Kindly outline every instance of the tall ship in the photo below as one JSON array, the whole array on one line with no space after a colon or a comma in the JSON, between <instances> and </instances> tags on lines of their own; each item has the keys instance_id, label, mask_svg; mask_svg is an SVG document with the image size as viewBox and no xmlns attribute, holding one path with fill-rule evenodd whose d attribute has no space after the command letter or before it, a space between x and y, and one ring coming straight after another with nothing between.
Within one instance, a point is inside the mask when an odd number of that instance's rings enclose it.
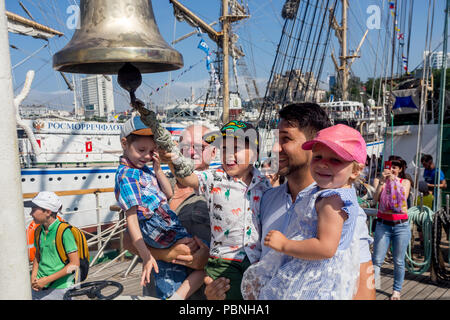
<instances>
[{"instance_id":1,"label":"tall ship","mask_svg":"<svg viewBox=\"0 0 450 320\"><path fill-rule=\"evenodd\" d=\"M419 67L413 69L408 64L414 1L393 1L382 7L385 29L378 28L379 42L385 32L384 47L375 49L375 69L363 84L356 75L355 68L365 58L369 27L362 26L362 37L358 38L359 44L351 49L348 34L351 17L357 19L354 9L357 2L346 0L326 0L314 1L286 0L278 5L281 12L275 12L272 0L255 9L257 13L272 6L271 16L276 17L281 34L277 41L268 80L264 80L265 93L261 94L254 76L248 71L259 59L251 54L249 63L245 62L246 52L242 47L237 30L245 30L246 23L252 19L247 0L223 0L218 22L204 19L178 0L168 0L177 22L188 23L192 31L173 41L171 45L196 36L195 44L204 57L198 62L184 65L182 55L164 41L158 29L150 0L135 1L149 8L149 14L137 13L134 42L137 38L144 44L141 52L134 43L106 46L101 39L117 44L119 30L90 30L90 19L97 16L88 1L80 1L84 6L77 12L80 23L66 47L56 52L51 51L53 66L73 96L73 111L66 115L45 113L27 114L20 106L30 91L33 81L33 73L29 73L23 83L14 87L23 87L15 100L22 193L23 200L30 199L41 190L54 191L63 199L63 219L85 230L92 237L114 224L119 227L119 214L111 205L115 204L114 175L122 152L119 137L123 123L133 114L131 109L117 114L109 109L108 102L86 102L80 95L83 85L77 74L92 74L103 82L116 83L117 75L125 63L134 63L143 74L182 70L157 87L144 81L119 92L123 103L128 104L136 98L142 98L149 109L156 111L159 119L177 142L183 129L192 124L203 124L215 131L231 119L240 119L252 122L258 129L262 139L262 154L270 157L279 118L278 111L288 103L317 102L328 114L333 124L343 123L360 131L366 141L368 157L383 161L390 155L399 154L407 161L409 173L417 185L423 172L419 159L422 153L432 154L440 168L450 177L446 139L449 134L444 76L439 78L441 92L437 88L437 73L431 69L431 49ZM198 65L206 65L209 78L198 98L192 89L189 99L167 102L173 93L167 89L165 103L153 103L152 96L160 93ZM34 37L51 43L53 37L64 37L62 33L37 23L28 9L20 3L28 19L8 12L8 31ZM431 245L425 253L424 265L431 266ZM434 8L429 5L427 26L432 25ZM447 191L439 198L439 208L445 205ZM410 271L419 265L422 273L425 268L410 259ZM29 209L25 209L25 225L30 223ZM118 59L112 62L106 58L105 51ZM430 45L432 37L427 32L426 47ZM27 58L13 65L13 69L26 62ZM443 51L447 54L445 33ZM120 0L110 0L121 6ZM65 74L75 74L70 80ZM213 166L219 165L219 160L215 159ZM419 196L414 188L414 200ZM443 63L441 73L447 71Z\"/></svg>"},{"instance_id":2,"label":"tall ship","mask_svg":"<svg viewBox=\"0 0 450 320\"><path fill-rule=\"evenodd\" d=\"M17 118L17 128L19 159L21 168L21 181L24 200L30 199L40 191L53 191L60 195L63 202L62 216L67 221L89 232L97 232L100 224L103 229L118 219L117 212L109 209L116 201L113 191L115 173L122 150L119 135L124 122L134 114L131 110L116 113L110 105L115 103L111 97L104 98L101 94L108 96L113 89L111 75L96 75L83 78L74 76L70 78L61 72L62 79L73 95L73 112L62 112L42 107L24 107L20 104L27 96L33 83L34 72L29 72L16 106ZM199 102L177 103L175 107L164 109L158 115L164 126L172 135L176 142L185 128L193 124L201 124L217 131L218 108L213 105L214 96L209 103L210 108L206 110ZM55 37L62 37L62 33L29 19L7 11L9 32L48 41ZM32 220L29 209L25 208L25 222L28 226ZM103 86L101 82L109 82L110 86ZM23 4L24 12L31 15ZM23 62L33 57L32 53ZM168 170L168 166L163 166L163 170ZM219 164L214 161L213 166Z\"/></svg>"}]
</instances>

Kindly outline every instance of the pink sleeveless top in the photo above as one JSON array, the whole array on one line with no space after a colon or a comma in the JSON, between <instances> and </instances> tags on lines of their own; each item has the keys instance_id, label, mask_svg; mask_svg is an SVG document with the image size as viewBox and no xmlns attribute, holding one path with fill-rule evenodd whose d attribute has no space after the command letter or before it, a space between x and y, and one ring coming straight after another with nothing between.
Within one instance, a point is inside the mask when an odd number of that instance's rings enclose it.
<instances>
[{"instance_id":1,"label":"pink sleeveless top","mask_svg":"<svg viewBox=\"0 0 450 320\"><path fill-rule=\"evenodd\" d=\"M377 215L377 217L382 219L384 220L393 221L397 220L408 219L406 198L406 194L404 194L404 190L402 190L403 192L403 197L405 199L401 201L401 212L397 212L393 210L389 209L384 209L380 208L383 205L379 205L379 209ZM386 187L382 190L382 194L386 192ZM400 184L402 183L403 179L400 179ZM380 195L380 199L381 201L381 197Z\"/></svg>"}]
</instances>

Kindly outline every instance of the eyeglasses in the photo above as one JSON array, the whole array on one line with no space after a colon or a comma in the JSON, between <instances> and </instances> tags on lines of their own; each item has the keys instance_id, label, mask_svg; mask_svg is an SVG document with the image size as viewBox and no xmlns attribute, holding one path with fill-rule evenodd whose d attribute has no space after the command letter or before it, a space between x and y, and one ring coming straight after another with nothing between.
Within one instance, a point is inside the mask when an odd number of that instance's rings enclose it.
<instances>
[{"instance_id":1,"label":"eyeglasses","mask_svg":"<svg viewBox=\"0 0 450 320\"><path fill-rule=\"evenodd\" d=\"M192 147L196 153L200 154L204 152L204 150L209 146L207 145L202 145L198 144L196 145L184 144L180 144L179 146L180 150L182 153L186 152L190 152Z\"/></svg>"}]
</instances>

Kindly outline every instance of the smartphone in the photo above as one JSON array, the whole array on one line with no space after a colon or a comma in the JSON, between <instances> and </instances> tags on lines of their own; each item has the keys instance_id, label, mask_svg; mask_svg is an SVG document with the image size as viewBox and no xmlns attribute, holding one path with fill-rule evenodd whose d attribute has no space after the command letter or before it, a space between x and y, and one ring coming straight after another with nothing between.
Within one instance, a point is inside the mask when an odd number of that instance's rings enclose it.
<instances>
[{"instance_id":1,"label":"smartphone","mask_svg":"<svg viewBox=\"0 0 450 320\"><path fill-rule=\"evenodd\" d=\"M392 162L390 161L385 161L384 164L384 169L391 169L392 166Z\"/></svg>"}]
</instances>

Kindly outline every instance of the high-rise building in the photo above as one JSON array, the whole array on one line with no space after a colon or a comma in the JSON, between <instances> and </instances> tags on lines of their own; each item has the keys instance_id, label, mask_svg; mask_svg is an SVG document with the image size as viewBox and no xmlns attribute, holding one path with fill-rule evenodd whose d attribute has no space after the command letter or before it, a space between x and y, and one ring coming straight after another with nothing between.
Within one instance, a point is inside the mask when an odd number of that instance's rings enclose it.
<instances>
[{"instance_id":1,"label":"high-rise building","mask_svg":"<svg viewBox=\"0 0 450 320\"><path fill-rule=\"evenodd\" d=\"M111 76L105 75L93 75L80 79L81 99L81 106L84 111L84 116L89 117L95 116L102 117L107 117L113 114L115 110L114 104L113 85Z\"/></svg>"},{"instance_id":2,"label":"high-rise building","mask_svg":"<svg viewBox=\"0 0 450 320\"><path fill-rule=\"evenodd\" d=\"M424 51L424 56L423 54L424 60L427 56L428 57L428 61L427 62L432 69L441 69L443 64L444 55L442 51L436 52L434 52ZM447 53L447 67L450 67L450 53Z\"/></svg>"}]
</instances>

